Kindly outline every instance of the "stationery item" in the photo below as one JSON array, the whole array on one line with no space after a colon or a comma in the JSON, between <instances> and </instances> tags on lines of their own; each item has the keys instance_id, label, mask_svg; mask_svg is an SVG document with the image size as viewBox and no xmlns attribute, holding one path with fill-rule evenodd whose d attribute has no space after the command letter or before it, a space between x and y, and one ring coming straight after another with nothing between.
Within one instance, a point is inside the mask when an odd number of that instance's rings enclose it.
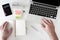
<instances>
[{"instance_id":1,"label":"stationery item","mask_svg":"<svg viewBox=\"0 0 60 40\"><path fill-rule=\"evenodd\" d=\"M8 3L3 5L2 6L6 17L7 16L12 15L12 10L11 12L10 4Z\"/></svg>"},{"instance_id":2,"label":"stationery item","mask_svg":"<svg viewBox=\"0 0 60 40\"><path fill-rule=\"evenodd\" d=\"M18 19L22 17L23 15L23 11L21 10L15 10L15 15L16 19Z\"/></svg>"},{"instance_id":3,"label":"stationery item","mask_svg":"<svg viewBox=\"0 0 60 40\"><path fill-rule=\"evenodd\" d=\"M26 24L24 19L19 19L21 20L16 20L16 36L22 36L26 35Z\"/></svg>"},{"instance_id":4,"label":"stationery item","mask_svg":"<svg viewBox=\"0 0 60 40\"><path fill-rule=\"evenodd\" d=\"M14 8L13 11L13 16L15 20L23 18L23 10L22 9Z\"/></svg>"}]
</instances>

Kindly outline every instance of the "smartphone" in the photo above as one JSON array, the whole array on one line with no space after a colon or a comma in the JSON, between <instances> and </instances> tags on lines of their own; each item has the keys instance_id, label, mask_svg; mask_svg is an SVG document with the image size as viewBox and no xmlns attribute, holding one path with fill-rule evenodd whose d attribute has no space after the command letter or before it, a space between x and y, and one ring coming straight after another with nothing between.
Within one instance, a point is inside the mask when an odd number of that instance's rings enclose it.
<instances>
[{"instance_id":1,"label":"smartphone","mask_svg":"<svg viewBox=\"0 0 60 40\"><path fill-rule=\"evenodd\" d=\"M11 12L10 4L8 3L3 5L2 6L6 17L7 16L12 15L12 10Z\"/></svg>"}]
</instances>

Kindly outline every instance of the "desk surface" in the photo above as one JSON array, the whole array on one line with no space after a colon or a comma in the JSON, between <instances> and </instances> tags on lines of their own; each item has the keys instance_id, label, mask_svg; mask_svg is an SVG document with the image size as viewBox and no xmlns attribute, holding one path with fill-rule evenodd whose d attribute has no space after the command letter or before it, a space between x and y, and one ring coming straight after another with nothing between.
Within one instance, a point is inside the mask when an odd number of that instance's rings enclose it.
<instances>
[{"instance_id":1,"label":"desk surface","mask_svg":"<svg viewBox=\"0 0 60 40\"><path fill-rule=\"evenodd\" d=\"M9 37L9 40L16 40L14 39L19 40L46 40L44 39L48 40L49 38L50 37L46 36L48 34L44 33L41 33L36 31L31 27L30 26L28 22L27 24L27 35L22 37L22 36L14 38L14 37L13 35L10 39ZM60 38L60 7L58 11L57 22L56 31L59 38ZM0 18L4 18L5 17L3 13L1 5L0 6ZM12 2L12 0L1 0L0 4L8 3L9 1L9 3ZM28 4L29 0L22 0L23 1L19 0L22 4L23 2L24 1L24 4ZM28 10L26 10L26 13L28 13ZM13 0L13 1L17 1L18 0ZM28 9L30 8L25 8ZM29 7L29 6L28 5L28 7Z\"/></svg>"}]
</instances>

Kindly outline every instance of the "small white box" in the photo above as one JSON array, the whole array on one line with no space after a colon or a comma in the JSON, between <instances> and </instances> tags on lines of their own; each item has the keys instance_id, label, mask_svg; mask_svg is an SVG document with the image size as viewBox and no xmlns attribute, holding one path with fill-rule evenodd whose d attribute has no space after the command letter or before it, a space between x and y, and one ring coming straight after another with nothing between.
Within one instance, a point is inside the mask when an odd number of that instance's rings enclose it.
<instances>
[{"instance_id":1,"label":"small white box","mask_svg":"<svg viewBox=\"0 0 60 40\"><path fill-rule=\"evenodd\" d=\"M16 20L16 36L22 36L26 35L26 27L25 20L23 19L19 19L21 20Z\"/></svg>"}]
</instances>

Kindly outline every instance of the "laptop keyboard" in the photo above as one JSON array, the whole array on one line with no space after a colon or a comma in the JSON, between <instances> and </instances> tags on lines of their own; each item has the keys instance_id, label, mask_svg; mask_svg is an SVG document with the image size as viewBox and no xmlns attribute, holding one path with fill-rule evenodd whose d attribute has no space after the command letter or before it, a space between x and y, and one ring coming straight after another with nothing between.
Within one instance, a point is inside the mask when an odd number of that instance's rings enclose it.
<instances>
[{"instance_id":1,"label":"laptop keyboard","mask_svg":"<svg viewBox=\"0 0 60 40\"><path fill-rule=\"evenodd\" d=\"M31 5L30 9L29 14L32 14L42 16L52 18L56 19L57 11L57 9L54 9L45 7L32 4Z\"/></svg>"}]
</instances>

